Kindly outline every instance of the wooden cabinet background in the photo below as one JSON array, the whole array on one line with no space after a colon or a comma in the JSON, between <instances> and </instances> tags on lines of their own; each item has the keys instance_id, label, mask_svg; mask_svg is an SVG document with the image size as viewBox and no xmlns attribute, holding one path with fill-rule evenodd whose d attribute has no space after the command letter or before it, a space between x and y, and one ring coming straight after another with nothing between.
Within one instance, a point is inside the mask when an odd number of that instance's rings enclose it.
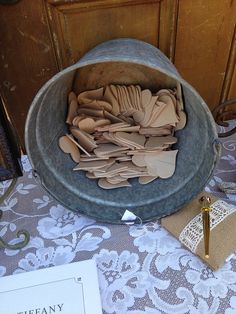
<instances>
[{"instance_id":1,"label":"wooden cabinet background","mask_svg":"<svg viewBox=\"0 0 236 314\"><path fill-rule=\"evenodd\" d=\"M28 109L35 94L44 83L58 71L74 63L87 51L96 45L106 40L123 37L137 38L150 43L162 50L174 63L183 77L196 88L211 109L224 100L236 97L236 71L235 67L236 51L236 1L229 0L98 0L20 0L16 5L0 5L0 92L13 123L18 132L21 143L23 145L24 124Z\"/></svg>"}]
</instances>

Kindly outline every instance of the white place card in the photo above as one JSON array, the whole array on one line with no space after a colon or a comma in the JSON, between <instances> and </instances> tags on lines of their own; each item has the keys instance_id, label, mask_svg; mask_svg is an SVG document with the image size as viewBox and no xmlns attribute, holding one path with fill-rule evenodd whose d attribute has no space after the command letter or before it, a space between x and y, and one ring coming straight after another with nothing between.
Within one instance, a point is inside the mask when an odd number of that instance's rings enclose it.
<instances>
[{"instance_id":1,"label":"white place card","mask_svg":"<svg viewBox=\"0 0 236 314\"><path fill-rule=\"evenodd\" d=\"M87 261L76 262L71 264L53 267L4 277L0 278L0 313L3 314L96 314L102 314L96 265L94 260L85 260Z\"/></svg>"}]
</instances>

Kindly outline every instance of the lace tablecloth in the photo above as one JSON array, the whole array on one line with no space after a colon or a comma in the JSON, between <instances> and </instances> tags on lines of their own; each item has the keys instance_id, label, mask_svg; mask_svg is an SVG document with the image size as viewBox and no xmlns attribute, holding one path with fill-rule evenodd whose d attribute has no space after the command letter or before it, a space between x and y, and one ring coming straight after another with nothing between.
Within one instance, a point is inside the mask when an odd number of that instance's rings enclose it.
<instances>
[{"instance_id":1,"label":"lace tablecloth","mask_svg":"<svg viewBox=\"0 0 236 314\"><path fill-rule=\"evenodd\" d=\"M4 216L0 222L0 236L11 243L17 243L16 232L20 229L26 229L30 232L31 238L30 243L23 249L16 251L5 249L0 249L0 276L4 276L87 259L96 259L102 304L104 313L133 313L137 314L146 313L150 314L165 313L196 313L203 314L224 313L229 314L236 313L236 251L219 271L213 271L198 258L187 250L156 221L137 226L117 225L99 223L92 219L73 213L56 202L37 184L32 176L30 164L26 156L23 156L24 176L18 179L15 189L0 206ZM222 140L222 157L213 175L206 188L207 191L232 204L236 204L236 195L221 193L217 185L223 181L229 181L236 182L236 134ZM4 194L11 181L0 182L0 195Z\"/></svg>"}]
</instances>

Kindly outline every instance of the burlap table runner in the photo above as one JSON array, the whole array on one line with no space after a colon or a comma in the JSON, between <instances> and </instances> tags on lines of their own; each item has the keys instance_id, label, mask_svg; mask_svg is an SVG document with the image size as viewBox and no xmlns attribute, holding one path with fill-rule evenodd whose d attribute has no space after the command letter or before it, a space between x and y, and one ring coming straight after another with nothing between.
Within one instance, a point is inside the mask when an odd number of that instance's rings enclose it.
<instances>
[{"instance_id":1,"label":"burlap table runner","mask_svg":"<svg viewBox=\"0 0 236 314\"><path fill-rule=\"evenodd\" d=\"M230 256L236 248L236 207L218 199L212 195L202 192L196 198L177 212L161 219L161 224L192 252L197 255L211 266L211 268L216 269L223 265L228 256ZM210 254L209 258L205 258L204 249L204 243L202 223L201 207L199 201L200 197L204 195L210 197L212 201L210 217L211 217L210 248Z\"/></svg>"}]
</instances>

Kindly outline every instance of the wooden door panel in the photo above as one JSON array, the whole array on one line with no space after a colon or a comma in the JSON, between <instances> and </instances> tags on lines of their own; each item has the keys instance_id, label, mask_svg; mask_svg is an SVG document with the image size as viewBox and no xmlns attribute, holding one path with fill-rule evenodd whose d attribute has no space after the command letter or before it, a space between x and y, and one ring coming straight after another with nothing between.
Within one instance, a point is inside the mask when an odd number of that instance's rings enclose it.
<instances>
[{"instance_id":1,"label":"wooden door panel","mask_svg":"<svg viewBox=\"0 0 236 314\"><path fill-rule=\"evenodd\" d=\"M232 77L229 91L227 99L236 99L236 69L234 69L234 72Z\"/></svg>"},{"instance_id":2,"label":"wooden door panel","mask_svg":"<svg viewBox=\"0 0 236 314\"><path fill-rule=\"evenodd\" d=\"M228 99L236 99L236 51L236 25L235 23L234 33L234 37L233 35L231 46L227 69L225 78L222 93L222 101L224 101ZM234 110L236 107L236 105L234 105Z\"/></svg>"},{"instance_id":3,"label":"wooden door panel","mask_svg":"<svg viewBox=\"0 0 236 314\"><path fill-rule=\"evenodd\" d=\"M231 100L235 99L235 101L233 105L227 106L226 110L228 111L232 111L236 112L236 71L235 62L234 64L234 70L232 76L230 80L228 93L227 94L224 100ZM227 115L226 118L229 119L235 118L235 113L234 116Z\"/></svg>"},{"instance_id":4,"label":"wooden door panel","mask_svg":"<svg viewBox=\"0 0 236 314\"><path fill-rule=\"evenodd\" d=\"M51 43L43 1L39 0L22 0L14 5L0 5L0 92L13 124L16 129L23 147L24 139L24 128L26 116L31 102L39 88L53 75L57 72L56 62Z\"/></svg>"},{"instance_id":5,"label":"wooden door panel","mask_svg":"<svg viewBox=\"0 0 236 314\"><path fill-rule=\"evenodd\" d=\"M235 102L231 105L226 107L224 111L231 111L236 112L236 64L235 66L236 60L236 25L235 23L234 35L232 41L230 52L230 54L227 67L226 75L224 81L222 92L222 101L229 100L233 100L234 98ZM235 114L231 116L229 115L225 116L226 119L230 119L235 118Z\"/></svg>"},{"instance_id":6,"label":"wooden door panel","mask_svg":"<svg viewBox=\"0 0 236 314\"><path fill-rule=\"evenodd\" d=\"M160 20L159 25L160 23L159 30L160 28L159 35L159 48L172 62L174 61L175 49L176 36L178 20L178 16L179 0L162 0L160 8Z\"/></svg>"},{"instance_id":7,"label":"wooden door panel","mask_svg":"<svg viewBox=\"0 0 236 314\"><path fill-rule=\"evenodd\" d=\"M51 1L48 1L48 7L50 19L50 23L53 34L54 42L61 69L75 62L89 50L101 42L111 39L125 37L140 39L152 44L158 47L159 29L160 0L121 0L117 1L113 0L91 1L59 1Z\"/></svg>"},{"instance_id":8,"label":"wooden door panel","mask_svg":"<svg viewBox=\"0 0 236 314\"><path fill-rule=\"evenodd\" d=\"M183 77L198 90L200 94L206 101L211 109L221 101L236 97L236 31L235 27L236 17L236 1L228 0L87 0L20 0L18 4L7 6L0 5L0 92L15 127L23 145L25 119L32 100L39 89L47 80L59 70L74 63L89 50L101 42L114 38L129 37L143 40L159 48L172 60Z\"/></svg>"},{"instance_id":9,"label":"wooden door panel","mask_svg":"<svg viewBox=\"0 0 236 314\"><path fill-rule=\"evenodd\" d=\"M231 0L219 1L211 0L207 1L203 0L185 0L179 1L178 20L175 51L175 64L185 79L196 88L211 108L217 105L221 99L222 90L224 79L227 74L227 66L230 55L230 51L231 43L233 39L236 16L236 2Z\"/></svg>"}]
</instances>

